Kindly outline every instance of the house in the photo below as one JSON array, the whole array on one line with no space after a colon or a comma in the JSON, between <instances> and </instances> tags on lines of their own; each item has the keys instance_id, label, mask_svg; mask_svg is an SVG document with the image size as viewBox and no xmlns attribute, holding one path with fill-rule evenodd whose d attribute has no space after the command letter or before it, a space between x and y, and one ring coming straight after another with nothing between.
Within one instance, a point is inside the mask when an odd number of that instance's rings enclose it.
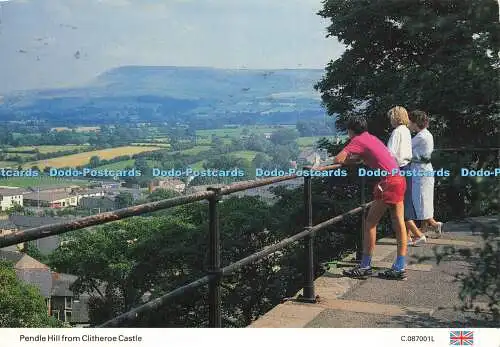
<instances>
[{"instance_id":1,"label":"house","mask_svg":"<svg viewBox=\"0 0 500 347\"><path fill-rule=\"evenodd\" d=\"M0 237L1 237L17 232L18 230L17 226L8 219L8 216L1 216L0 223ZM16 251L22 249L24 245L25 244L21 243L19 244L10 246L3 248L3 250L14 251Z\"/></svg>"},{"instance_id":2,"label":"house","mask_svg":"<svg viewBox=\"0 0 500 347\"><path fill-rule=\"evenodd\" d=\"M185 191L186 185L184 182L178 179L155 179L150 183L149 188L149 192L153 192L158 189L162 189L175 191L179 193L181 193Z\"/></svg>"},{"instance_id":3,"label":"house","mask_svg":"<svg viewBox=\"0 0 500 347\"><path fill-rule=\"evenodd\" d=\"M101 197L105 196L104 189L100 188L84 189L79 188L81 189L73 189L71 193L76 195L78 199L77 203L78 205L79 200L83 198L94 197Z\"/></svg>"},{"instance_id":4,"label":"house","mask_svg":"<svg viewBox=\"0 0 500 347\"><path fill-rule=\"evenodd\" d=\"M53 191L41 191L37 192L33 192L25 194L24 197L25 204L28 206L34 206L56 208L69 207L73 206L77 206L78 201L78 197L69 193L65 192Z\"/></svg>"},{"instance_id":5,"label":"house","mask_svg":"<svg viewBox=\"0 0 500 347\"><path fill-rule=\"evenodd\" d=\"M272 135L272 133L270 132L266 132L263 134L266 139L270 139Z\"/></svg>"},{"instance_id":6,"label":"house","mask_svg":"<svg viewBox=\"0 0 500 347\"><path fill-rule=\"evenodd\" d=\"M20 280L35 286L40 290L40 294L44 297L47 307L47 314L53 316L62 321L67 322L74 326L88 325L89 321L88 312L88 294L82 295L78 297L69 289L73 283L78 279L74 275L52 272L48 266L23 253L10 251L0 250L0 260L8 261L12 263L17 276Z\"/></svg>"},{"instance_id":7,"label":"house","mask_svg":"<svg viewBox=\"0 0 500 347\"><path fill-rule=\"evenodd\" d=\"M299 167L307 165L312 165L319 164L321 160L321 156L317 151L313 150L305 150L300 153L298 158L297 160L297 164Z\"/></svg>"},{"instance_id":8,"label":"house","mask_svg":"<svg viewBox=\"0 0 500 347\"><path fill-rule=\"evenodd\" d=\"M78 205L79 207L99 213L102 212L107 212L116 209L115 200L109 197L103 196L101 197L83 197L79 200Z\"/></svg>"},{"instance_id":9,"label":"house","mask_svg":"<svg viewBox=\"0 0 500 347\"><path fill-rule=\"evenodd\" d=\"M4 187L0 189L0 207L3 212L15 206L16 205L23 206L24 201L23 196L24 190L19 188L10 188Z\"/></svg>"},{"instance_id":10,"label":"house","mask_svg":"<svg viewBox=\"0 0 500 347\"><path fill-rule=\"evenodd\" d=\"M42 190L32 191L24 195L24 203L29 206L34 206L55 208L76 207L80 199L84 197L91 197L104 196L104 193L102 189L91 189L73 188L69 190L64 188L54 190Z\"/></svg>"},{"instance_id":11,"label":"house","mask_svg":"<svg viewBox=\"0 0 500 347\"><path fill-rule=\"evenodd\" d=\"M44 216L35 216L13 215L8 216L8 221L16 228L11 231L16 232L51 224L56 224L72 220L72 218L63 218ZM60 236L58 235L51 236L33 241L41 253L44 255L50 254L54 250L59 247L60 243ZM17 247L18 248L23 249L24 245L22 244Z\"/></svg>"},{"instance_id":12,"label":"house","mask_svg":"<svg viewBox=\"0 0 500 347\"><path fill-rule=\"evenodd\" d=\"M319 148L321 149L318 149L318 153L320 156L320 160L324 161L327 160L328 160L329 156L328 150L323 148Z\"/></svg>"}]
</instances>

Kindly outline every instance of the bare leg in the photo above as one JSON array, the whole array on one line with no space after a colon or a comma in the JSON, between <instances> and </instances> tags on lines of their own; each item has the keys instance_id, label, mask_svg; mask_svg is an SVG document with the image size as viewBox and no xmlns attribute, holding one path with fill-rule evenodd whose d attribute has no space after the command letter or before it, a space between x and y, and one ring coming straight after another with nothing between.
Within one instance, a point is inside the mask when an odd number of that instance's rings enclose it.
<instances>
[{"instance_id":1,"label":"bare leg","mask_svg":"<svg viewBox=\"0 0 500 347\"><path fill-rule=\"evenodd\" d=\"M434 218L430 218L423 221L423 226L427 227L431 226L432 227L437 227L438 223L438 222L435 221Z\"/></svg>"},{"instance_id":2,"label":"bare leg","mask_svg":"<svg viewBox=\"0 0 500 347\"><path fill-rule=\"evenodd\" d=\"M403 201L394 205L391 205L390 210L393 228L396 232L397 246L397 256L406 256L407 252L407 232L404 220L404 208Z\"/></svg>"},{"instance_id":3,"label":"bare leg","mask_svg":"<svg viewBox=\"0 0 500 347\"><path fill-rule=\"evenodd\" d=\"M383 202L378 200L375 200L370 207L366 221L366 228L364 232L363 254L372 256L375 246L376 242L376 228L380 220L386 211L388 206Z\"/></svg>"},{"instance_id":4,"label":"bare leg","mask_svg":"<svg viewBox=\"0 0 500 347\"><path fill-rule=\"evenodd\" d=\"M414 221L413 220L409 220L405 222L407 230L408 230L408 235L412 234L419 238L423 236L423 234L416 225Z\"/></svg>"},{"instance_id":5,"label":"bare leg","mask_svg":"<svg viewBox=\"0 0 500 347\"><path fill-rule=\"evenodd\" d=\"M437 230L440 228L439 223L434 220L434 218L430 218L422 221L422 230L437 229Z\"/></svg>"}]
</instances>

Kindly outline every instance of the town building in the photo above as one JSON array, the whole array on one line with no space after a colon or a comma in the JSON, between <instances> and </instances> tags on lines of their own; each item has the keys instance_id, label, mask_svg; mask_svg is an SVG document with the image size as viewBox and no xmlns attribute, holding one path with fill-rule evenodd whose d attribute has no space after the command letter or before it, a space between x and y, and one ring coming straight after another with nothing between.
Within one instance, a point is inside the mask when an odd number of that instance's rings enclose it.
<instances>
[{"instance_id":1,"label":"town building","mask_svg":"<svg viewBox=\"0 0 500 347\"><path fill-rule=\"evenodd\" d=\"M45 216L34 216L16 215L14 214L7 217L8 219L4 220L0 220L0 226L2 226L2 235L6 235L9 233L17 232L46 225L62 223L72 220L74 218L65 218ZM60 235L53 235L32 241L43 255L47 255L60 246ZM12 246L8 249L13 249L15 250L24 248L24 244L18 244L17 247Z\"/></svg>"},{"instance_id":2,"label":"town building","mask_svg":"<svg viewBox=\"0 0 500 347\"><path fill-rule=\"evenodd\" d=\"M103 190L98 188L97 189L67 188L58 188L56 189L45 190L39 189L24 194L24 202L26 206L48 207L53 208L57 208L74 207L78 206L79 200L85 197L95 197L104 196Z\"/></svg>"},{"instance_id":3,"label":"town building","mask_svg":"<svg viewBox=\"0 0 500 347\"><path fill-rule=\"evenodd\" d=\"M153 192L158 189L162 189L174 191L181 193L185 191L186 185L184 182L178 179L155 179L153 180L152 180L149 186L149 192Z\"/></svg>"},{"instance_id":4,"label":"town building","mask_svg":"<svg viewBox=\"0 0 500 347\"><path fill-rule=\"evenodd\" d=\"M320 163L321 159L321 155L315 150L305 150L300 153L298 158L296 162L297 162L297 166L300 167L308 165L317 165Z\"/></svg>"},{"instance_id":5,"label":"town building","mask_svg":"<svg viewBox=\"0 0 500 347\"><path fill-rule=\"evenodd\" d=\"M116 209L116 204L114 199L106 196L99 197L84 197L79 200L78 206L84 209L92 211L96 213L108 212Z\"/></svg>"},{"instance_id":6,"label":"town building","mask_svg":"<svg viewBox=\"0 0 500 347\"><path fill-rule=\"evenodd\" d=\"M55 272L51 271L49 267L24 253L11 251L0 250L0 260L6 261L12 263L17 276L22 281L38 288L47 305L47 314L77 327L81 327L88 326L89 321L88 312L88 304L90 295L84 294L79 296L70 290L71 285L77 280L77 276Z\"/></svg>"},{"instance_id":7,"label":"town building","mask_svg":"<svg viewBox=\"0 0 500 347\"><path fill-rule=\"evenodd\" d=\"M2 187L0 190L0 207L2 211L6 211L16 206L16 205L23 206L24 202L23 196L24 190L19 188L12 188Z\"/></svg>"}]
</instances>

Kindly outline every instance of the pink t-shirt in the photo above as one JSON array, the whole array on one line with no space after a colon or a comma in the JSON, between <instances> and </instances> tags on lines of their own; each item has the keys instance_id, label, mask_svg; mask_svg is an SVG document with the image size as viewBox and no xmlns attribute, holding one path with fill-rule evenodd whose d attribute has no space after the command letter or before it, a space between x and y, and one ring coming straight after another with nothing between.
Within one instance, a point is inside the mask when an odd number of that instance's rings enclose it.
<instances>
[{"instance_id":1,"label":"pink t-shirt","mask_svg":"<svg viewBox=\"0 0 500 347\"><path fill-rule=\"evenodd\" d=\"M389 175L394 169L398 170L399 167L396 161L382 141L365 131L365 132L352 138L350 142L343 150L349 154L359 155L370 169L379 169L388 171Z\"/></svg>"}]
</instances>

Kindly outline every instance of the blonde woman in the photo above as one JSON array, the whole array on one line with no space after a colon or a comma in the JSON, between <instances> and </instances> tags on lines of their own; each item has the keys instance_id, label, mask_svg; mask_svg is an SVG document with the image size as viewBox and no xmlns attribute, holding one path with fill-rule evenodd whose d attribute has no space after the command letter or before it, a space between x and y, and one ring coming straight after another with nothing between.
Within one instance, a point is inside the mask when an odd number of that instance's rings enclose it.
<instances>
[{"instance_id":1,"label":"blonde woman","mask_svg":"<svg viewBox=\"0 0 500 347\"><path fill-rule=\"evenodd\" d=\"M412 141L410 131L408 127L409 121L408 111L403 107L397 106L390 109L387 114L391 124L394 129L389 139L387 146L392 155L396 160L401 171L406 172L410 170L410 163L412 159ZM409 176L405 176L407 185L405 193L404 204L404 218L408 235L408 245L416 246L426 242L426 237L418 228L415 223L416 218L416 214L412 199L412 178ZM412 234L417 237L415 241L412 240Z\"/></svg>"}]
</instances>

